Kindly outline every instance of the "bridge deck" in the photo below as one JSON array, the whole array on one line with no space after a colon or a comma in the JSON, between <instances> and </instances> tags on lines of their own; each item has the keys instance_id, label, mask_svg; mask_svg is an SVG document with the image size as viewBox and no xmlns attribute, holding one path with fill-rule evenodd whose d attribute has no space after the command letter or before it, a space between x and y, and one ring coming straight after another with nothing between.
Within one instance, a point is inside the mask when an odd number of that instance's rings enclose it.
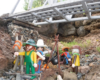
<instances>
[{"instance_id":1,"label":"bridge deck","mask_svg":"<svg viewBox=\"0 0 100 80\"><path fill-rule=\"evenodd\" d=\"M69 22L74 21L84 20L93 19L98 19L100 18L100 14L99 16L93 16L91 15L93 11L94 12L100 11L100 0L79 0L77 1L73 1L69 3L67 1L58 3L51 5L49 5L33 9L32 10L21 13L10 15L8 16L11 17L16 18L23 21L26 21L34 23L36 25L50 24L55 23ZM86 14L86 16L84 17L73 18L71 17L75 14L80 14L78 15L82 14ZM60 17L60 19L56 20L53 19L57 17Z\"/></svg>"}]
</instances>

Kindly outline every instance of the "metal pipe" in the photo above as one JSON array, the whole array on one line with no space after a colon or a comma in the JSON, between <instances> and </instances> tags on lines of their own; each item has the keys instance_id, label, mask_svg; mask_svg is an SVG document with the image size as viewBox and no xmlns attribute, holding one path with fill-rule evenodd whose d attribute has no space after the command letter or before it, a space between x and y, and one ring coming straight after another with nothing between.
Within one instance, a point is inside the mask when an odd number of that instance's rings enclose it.
<instances>
[{"instance_id":1,"label":"metal pipe","mask_svg":"<svg viewBox=\"0 0 100 80\"><path fill-rule=\"evenodd\" d=\"M13 14L18 4L19 4L20 0L18 0L10 14Z\"/></svg>"},{"instance_id":2,"label":"metal pipe","mask_svg":"<svg viewBox=\"0 0 100 80\"><path fill-rule=\"evenodd\" d=\"M91 20L91 12L89 12L89 10L87 6L86 2L83 1L82 3L83 9L84 9L86 14L87 14L89 20L90 18Z\"/></svg>"},{"instance_id":3,"label":"metal pipe","mask_svg":"<svg viewBox=\"0 0 100 80\"><path fill-rule=\"evenodd\" d=\"M29 0L28 10L29 10L33 7L32 6L34 0Z\"/></svg>"},{"instance_id":4,"label":"metal pipe","mask_svg":"<svg viewBox=\"0 0 100 80\"><path fill-rule=\"evenodd\" d=\"M56 23L68 22L73 21L77 21L84 20L88 20L88 17L81 17L79 18L74 18L69 20L71 21L66 21L65 19L57 20L55 20L51 21L51 24ZM36 23L33 23L36 25L40 25L49 24L46 22L40 22ZM94 18L94 17L93 16L93 18ZM91 19L92 19L92 18L91 17Z\"/></svg>"},{"instance_id":5,"label":"metal pipe","mask_svg":"<svg viewBox=\"0 0 100 80\"><path fill-rule=\"evenodd\" d=\"M43 5L44 6L47 4L48 0L46 0Z\"/></svg>"}]
</instances>

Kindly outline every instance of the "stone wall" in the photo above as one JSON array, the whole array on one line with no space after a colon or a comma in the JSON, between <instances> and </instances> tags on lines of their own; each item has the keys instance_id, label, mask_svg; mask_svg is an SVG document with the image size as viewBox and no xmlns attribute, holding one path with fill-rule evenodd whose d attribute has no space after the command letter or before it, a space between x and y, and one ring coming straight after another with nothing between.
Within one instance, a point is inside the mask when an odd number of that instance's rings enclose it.
<instances>
[{"instance_id":1,"label":"stone wall","mask_svg":"<svg viewBox=\"0 0 100 80\"><path fill-rule=\"evenodd\" d=\"M6 27L8 27L8 31L11 37L12 41L12 43L14 43L16 35L19 34L21 36L22 34L23 38L23 42L24 42L31 38L32 40L33 38L36 42L39 36L37 31L31 28L30 30L30 28L26 28L22 26L17 25L12 23L11 23Z\"/></svg>"},{"instance_id":2,"label":"stone wall","mask_svg":"<svg viewBox=\"0 0 100 80\"><path fill-rule=\"evenodd\" d=\"M71 36L77 36L82 37L86 35L92 31L96 29L100 29L99 25L100 27L100 19L96 19L94 20L85 20L72 22L68 22L55 24L45 25L44 25L40 27L42 28L38 29L39 33L45 35L45 36L54 37L55 34L59 34L64 37ZM84 17L87 15L85 14L75 14L77 15L73 15L73 18L80 17ZM92 13L92 16L100 15L100 12L96 13Z\"/></svg>"}]
</instances>

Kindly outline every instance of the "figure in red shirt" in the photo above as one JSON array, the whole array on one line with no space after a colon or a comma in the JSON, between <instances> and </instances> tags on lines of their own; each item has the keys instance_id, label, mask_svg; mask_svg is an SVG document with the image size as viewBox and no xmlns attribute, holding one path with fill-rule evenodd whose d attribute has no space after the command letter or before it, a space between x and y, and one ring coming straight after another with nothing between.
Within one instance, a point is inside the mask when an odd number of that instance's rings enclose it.
<instances>
[{"instance_id":1,"label":"figure in red shirt","mask_svg":"<svg viewBox=\"0 0 100 80\"><path fill-rule=\"evenodd\" d=\"M61 55L62 56L64 56L65 61L66 59L66 64L68 64L68 61L71 61L71 56L69 54L68 49L70 48L67 47L65 47L61 50L64 51Z\"/></svg>"}]
</instances>

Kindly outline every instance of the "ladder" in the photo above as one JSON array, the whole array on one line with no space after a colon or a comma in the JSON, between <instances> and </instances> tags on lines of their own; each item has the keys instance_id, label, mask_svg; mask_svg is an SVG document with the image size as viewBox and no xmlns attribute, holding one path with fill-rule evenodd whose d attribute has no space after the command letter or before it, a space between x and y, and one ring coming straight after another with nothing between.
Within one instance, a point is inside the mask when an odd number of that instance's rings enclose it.
<instances>
[{"instance_id":1,"label":"ladder","mask_svg":"<svg viewBox=\"0 0 100 80\"><path fill-rule=\"evenodd\" d=\"M21 13L11 14L10 13L9 18L15 18L22 21L25 21L33 23L35 25L41 25L50 24L59 23L68 22L77 21L84 20L99 19L100 17L100 15L96 16L92 16L93 11L94 12L96 12L100 11L100 0L70 0L71 1L67 0L68 1L57 2L53 2L55 3L51 2L52 3L54 4L46 5L46 1L43 6L37 8L31 9L27 11ZM73 18L73 14L74 15L77 14L86 14L86 16L75 18ZM61 17L58 19L56 18ZM50 1L52 0L48 0Z\"/></svg>"}]
</instances>

